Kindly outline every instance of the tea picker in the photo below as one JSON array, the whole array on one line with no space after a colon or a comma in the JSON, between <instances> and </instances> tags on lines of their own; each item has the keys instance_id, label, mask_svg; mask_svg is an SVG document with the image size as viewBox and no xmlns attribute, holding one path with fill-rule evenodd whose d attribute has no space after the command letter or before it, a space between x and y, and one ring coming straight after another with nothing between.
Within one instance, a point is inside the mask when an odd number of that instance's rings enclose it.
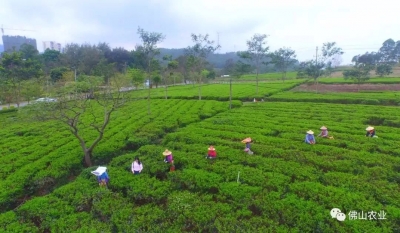
<instances>
[{"instance_id":1,"label":"tea picker","mask_svg":"<svg viewBox=\"0 0 400 233\"><path fill-rule=\"evenodd\" d=\"M109 181L109 177L106 171L107 169L108 168L104 167L99 166L96 170L91 172L92 174L96 175L100 187L104 187L105 186L107 188Z\"/></svg>"},{"instance_id":2,"label":"tea picker","mask_svg":"<svg viewBox=\"0 0 400 233\"><path fill-rule=\"evenodd\" d=\"M378 138L379 137L375 135L375 131L374 127L370 126L369 125L366 129L367 132L365 136L368 137Z\"/></svg>"},{"instance_id":3,"label":"tea picker","mask_svg":"<svg viewBox=\"0 0 400 233\"><path fill-rule=\"evenodd\" d=\"M247 138L243 140L242 139L242 143L245 143L246 145L244 150L247 154L251 155L255 154L250 150L252 140L249 136L249 138Z\"/></svg>"},{"instance_id":4,"label":"tea picker","mask_svg":"<svg viewBox=\"0 0 400 233\"><path fill-rule=\"evenodd\" d=\"M312 130L310 130L305 133L307 133L305 138L305 142L308 144L315 144L315 140L314 133Z\"/></svg>"},{"instance_id":5,"label":"tea picker","mask_svg":"<svg viewBox=\"0 0 400 233\"><path fill-rule=\"evenodd\" d=\"M208 159L215 159L216 157L216 151L214 147L215 146L210 145L210 147L208 149L208 153L206 157Z\"/></svg>"},{"instance_id":6,"label":"tea picker","mask_svg":"<svg viewBox=\"0 0 400 233\"><path fill-rule=\"evenodd\" d=\"M165 157L164 162L167 163L171 164L170 168L170 172L174 172L175 171L175 167L173 157L172 152L167 149L163 152L163 156Z\"/></svg>"},{"instance_id":7,"label":"tea picker","mask_svg":"<svg viewBox=\"0 0 400 233\"><path fill-rule=\"evenodd\" d=\"M323 126L320 128L321 132L318 136L319 137L331 139L335 139L334 138L333 136L328 136L328 131L326 126Z\"/></svg>"},{"instance_id":8,"label":"tea picker","mask_svg":"<svg viewBox=\"0 0 400 233\"><path fill-rule=\"evenodd\" d=\"M164 162L167 163L171 163L172 165L173 161L173 157L172 152L167 149L163 152L163 156L165 157Z\"/></svg>"}]
</instances>

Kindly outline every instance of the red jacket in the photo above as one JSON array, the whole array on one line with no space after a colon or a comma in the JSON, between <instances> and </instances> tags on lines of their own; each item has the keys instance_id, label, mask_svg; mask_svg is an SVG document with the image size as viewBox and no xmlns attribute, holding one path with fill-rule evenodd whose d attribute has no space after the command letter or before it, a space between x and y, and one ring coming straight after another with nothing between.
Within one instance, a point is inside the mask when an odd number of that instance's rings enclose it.
<instances>
[{"instance_id":1,"label":"red jacket","mask_svg":"<svg viewBox=\"0 0 400 233\"><path fill-rule=\"evenodd\" d=\"M216 157L216 151L214 150L208 150L208 155L212 157Z\"/></svg>"}]
</instances>

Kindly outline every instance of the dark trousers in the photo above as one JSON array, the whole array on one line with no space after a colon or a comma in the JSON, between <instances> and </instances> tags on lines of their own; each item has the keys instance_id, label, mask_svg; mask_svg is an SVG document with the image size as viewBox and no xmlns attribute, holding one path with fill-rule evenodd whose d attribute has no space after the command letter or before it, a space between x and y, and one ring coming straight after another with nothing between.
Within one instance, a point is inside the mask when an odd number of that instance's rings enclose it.
<instances>
[{"instance_id":1,"label":"dark trousers","mask_svg":"<svg viewBox=\"0 0 400 233\"><path fill-rule=\"evenodd\" d=\"M136 175L141 173L138 171L134 171L135 176Z\"/></svg>"}]
</instances>

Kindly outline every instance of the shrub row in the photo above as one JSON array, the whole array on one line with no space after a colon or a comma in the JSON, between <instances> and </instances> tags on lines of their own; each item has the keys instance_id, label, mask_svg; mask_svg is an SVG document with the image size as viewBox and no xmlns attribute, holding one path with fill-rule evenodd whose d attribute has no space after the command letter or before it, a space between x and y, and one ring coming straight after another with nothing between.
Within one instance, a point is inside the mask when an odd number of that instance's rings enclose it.
<instances>
[{"instance_id":1,"label":"shrub row","mask_svg":"<svg viewBox=\"0 0 400 233\"><path fill-rule=\"evenodd\" d=\"M50 195L30 200L17 209L0 215L0 227L6 231L75 231L134 232L303 232L400 232L399 155L398 142L399 133L396 128L376 125L378 138L365 138L366 122L382 122L378 116L385 116L392 121L398 122L397 108L354 105L295 103L260 103L241 107L186 126L166 135L160 145L143 145L135 152L116 157L107 165L111 179L108 191L98 188L95 177L89 172L97 167L84 170L78 178L69 184L57 189ZM330 216L330 210L335 207L347 214L351 211L386 211L386 220L348 220L340 222ZM317 145L308 145L303 142L306 130L313 129L316 133L323 124L336 139L317 139ZM164 163L162 153L165 148L173 150L176 172L169 172L169 165ZM143 172L137 176L131 173L130 166L135 156L139 156L144 166ZM251 149L256 153L251 156L243 153L244 145L239 141L249 136L255 139ZM218 153L216 160L206 160L207 147L211 144L215 145Z\"/></svg>"},{"instance_id":2,"label":"shrub row","mask_svg":"<svg viewBox=\"0 0 400 233\"><path fill-rule=\"evenodd\" d=\"M82 169L82 163L83 153L76 138L60 122L26 123L18 121L14 122L10 120L0 133L1 141L1 152L0 162L2 166L0 174L1 179L0 186L0 204L2 211L11 209L31 196L42 195L49 193L56 187L71 181ZM173 131L190 123L198 121L228 109L228 104L224 102L206 101L160 100L152 100L152 118L148 118L146 109L147 101L137 101L114 113L103 140L99 144L94 153L94 163L106 163L119 154L124 150L134 150L138 148L131 145L132 141L140 140L145 144L159 138L167 132ZM91 141L98 135L89 129L83 129L82 134L86 141ZM83 115L82 123L89 122L90 115ZM96 110L101 113L101 107ZM18 117L17 112L13 117Z\"/></svg>"}]
</instances>

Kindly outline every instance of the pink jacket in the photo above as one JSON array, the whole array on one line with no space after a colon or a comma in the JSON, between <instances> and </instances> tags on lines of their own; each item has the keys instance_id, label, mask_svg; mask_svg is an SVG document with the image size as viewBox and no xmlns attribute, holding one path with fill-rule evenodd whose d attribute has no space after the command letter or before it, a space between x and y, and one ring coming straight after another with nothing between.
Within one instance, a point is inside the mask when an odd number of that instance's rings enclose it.
<instances>
[{"instance_id":1,"label":"pink jacket","mask_svg":"<svg viewBox=\"0 0 400 233\"><path fill-rule=\"evenodd\" d=\"M132 172L136 171L140 171L138 172L142 171L143 167L143 165L141 162L140 166L135 160L132 164L132 169L131 167Z\"/></svg>"}]
</instances>

